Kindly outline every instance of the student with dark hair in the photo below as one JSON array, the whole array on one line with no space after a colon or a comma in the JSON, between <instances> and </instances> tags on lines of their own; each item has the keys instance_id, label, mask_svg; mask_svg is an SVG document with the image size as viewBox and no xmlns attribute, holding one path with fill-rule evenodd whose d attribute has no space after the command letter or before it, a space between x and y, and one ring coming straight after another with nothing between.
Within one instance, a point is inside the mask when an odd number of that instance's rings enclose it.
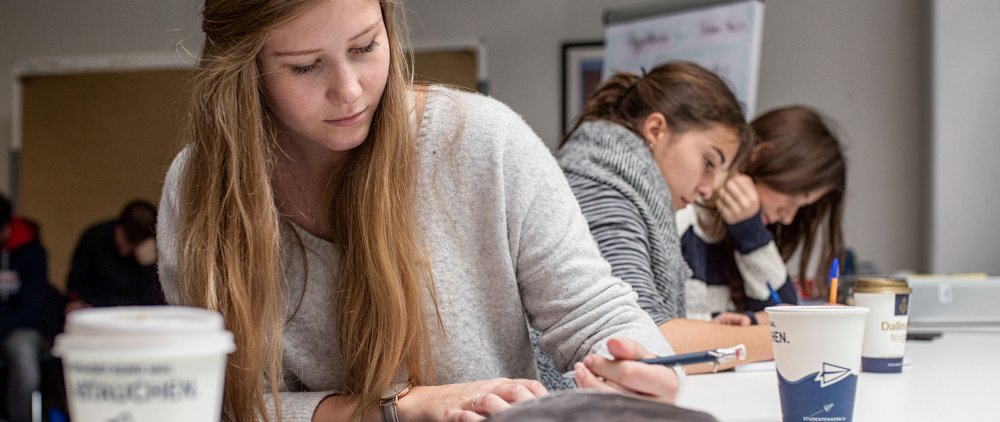
<instances>
[{"instance_id":1,"label":"student with dark hair","mask_svg":"<svg viewBox=\"0 0 1000 422\"><path fill-rule=\"evenodd\" d=\"M12 422L29 421L30 417L31 394L40 388L41 375L39 357L48 345L43 331L46 322L44 309L49 288L46 253L31 226L12 214L11 203L0 193L0 285L0 356L7 367L6 398L8 416Z\"/></svg>"},{"instance_id":2,"label":"student with dark hair","mask_svg":"<svg viewBox=\"0 0 1000 422\"><path fill-rule=\"evenodd\" d=\"M779 303L798 304L800 293L809 297L826 297L826 283L808 283L806 272L817 239L822 239L820 254L821 271L829 267L833 258L843 254L841 221L846 180L846 162L840 143L815 110L804 106L790 106L773 110L757 118L751 125L759 139L748 160L726 182L712 203L683 210L679 219L688 222L681 227L684 256L694 272L694 279L687 284L687 299L689 316L735 325L755 324L766 315L761 312L765 307ZM799 248L799 287L795 285L786 267L786 263Z\"/></svg>"},{"instance_id":3,"label":"student with dark hair","mask_svg":"<svg viewBox=\"0 0 1000 422\"><path fill-rule=\"evenodd\" d=\"M95 224L85 231L75 249L67 282L67 292L71 300L67 307L67 312L83 307L93 306L155 305L164 303L155 266L156 258L155 233L157 210L153 204L143 200L135 200L125 206L117 219Z\"/></svg>"},{"instance_id":4,"label":"student with dark hair","mask_svg":"<svg viewBox=\"0 0 1000 422\"><path fill-rule=\"evenodd\" d=\"M617 73L602 84L588 100L572 131L567 136L557 155L560 164L585 216L592 235L615 275L629 283L638 295L638 303L652 318L677 354L745 344L750 361L771 358L770 342L766 327L737 327L690 319L685 298L686 283L692 274L682 255L674 212L690 204L709 200L728 175L750 154L755 137L744 119L740 105L724 81L712 72L691 62L667 62L640 74ZM554 388L557 381L542 355L539 360L544 382ZM703 372L712 369L709 364L686 367L687 372Z\"/></svg>"},{"instance_id":5,"label":"student with dark hair","mask_svg":"<svg viewBox=\"0 0 1000 422\"><path fill-rule=\"evenodd\" d=\"M708 70L690 62L669 62L642 74L618 73L601 85L584 106L584 110L558 152L559 162L580 204L594 237L615 273L630 283L639 295L639 303L658 324L685 315L684 284L691 272L682 258L673 213L691 203L711 197L717 182L727 174L727 169L747 154L752 139L738 103L724 81Z\"/></svg>"}]
</instances>

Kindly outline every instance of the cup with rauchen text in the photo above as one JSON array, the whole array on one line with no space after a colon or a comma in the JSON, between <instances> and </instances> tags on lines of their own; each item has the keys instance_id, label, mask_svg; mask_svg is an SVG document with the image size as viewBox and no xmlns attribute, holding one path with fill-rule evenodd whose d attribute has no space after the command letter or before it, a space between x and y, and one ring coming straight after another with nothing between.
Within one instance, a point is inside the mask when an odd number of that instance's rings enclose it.
<instances>
[{"instance_id":1,"label":"cup with rauchen text","mask_svg":"<svg viewBox=\"0 0 1000 422\"><path fill-rule=\"evenodd\" d=\"M71 419L77 421L138 422L183 421L219 421L227 355L235 350L232 333L225 330L220 313L204 309L170 306L89 308L68 313L65 332L56 337L53 353L62 358Z\"/></svg>"},{"instance_id":2,"label":"cup with rauchen text","mask_svg":"<svg viewBox=\"0 0 1000 422\"><path fill-rule=\"evenodd\" d=\"M860 366L865 317L869 309L852 306L776 306L766 308L772 335L772 345L777 374L783 422L852 422Z\"/></svg>"}]
</instances>

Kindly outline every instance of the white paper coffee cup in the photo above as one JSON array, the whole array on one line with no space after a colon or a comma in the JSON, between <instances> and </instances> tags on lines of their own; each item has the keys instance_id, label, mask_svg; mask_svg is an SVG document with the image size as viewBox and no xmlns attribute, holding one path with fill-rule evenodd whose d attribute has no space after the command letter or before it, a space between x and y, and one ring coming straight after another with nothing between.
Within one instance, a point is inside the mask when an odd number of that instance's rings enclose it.
<instances>
[{"instance_id":1,"label":"white paper coffee cup","mask_svg":"<svg viewBox=\"0 0 1000 422\"><path fill-rule=\"evenodd\" d=\"M908 321L909 296L912 290L907 286L906 280L868 277L858 279L854 291L854 302L856 306L867 307L870 311L867 317L862 354L862 369L867 372L898 373L902 371Z\"/></svg>"},{"instance_id":2,"label":"white paper coffee cup","mask_svg":"<svg viewBox=\"0 0 1000 422\"><path fill-rule=\"evenodd\" d=\"M220 421L226 355L235 350L232 334L225 330L220 314L205 309L169 306L142 307L87 308L70 313L67 317L65 332L56 337L53 353L62 358L71 418L80 421L150 422L173 421Z\"/></svg>"},{"instance_id":3,"label":"white paper coffee cup","mask_svg":"<svg viewBox=\"0 0 1000 422\"><path fill-rule=\"evenodd\" d=\"M866 308L847 306L777 306L766 308L772 335L772 345L779 383L779 392L784 422L847 422L852 420L860 363Z\"/></svg>"}]
</instances>

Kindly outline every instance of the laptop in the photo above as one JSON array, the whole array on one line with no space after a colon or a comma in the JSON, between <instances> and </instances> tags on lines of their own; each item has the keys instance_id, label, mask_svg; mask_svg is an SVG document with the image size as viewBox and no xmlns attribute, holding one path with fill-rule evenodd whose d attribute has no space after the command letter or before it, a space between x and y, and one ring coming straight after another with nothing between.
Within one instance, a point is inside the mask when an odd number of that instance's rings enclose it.
<instances>
[{"instance_id":1,"label":"laptop","mask_svg":"<svg viewBox=\"0 0 1000 422\"><path fill-rule=\"evenodd\" d=\"M910 298L909 321L911 326L964 324L976 325L983 324L1000 324L1000 276L988 276L984 274L974 274L972 275L924 275L907 277L908 284L913 290Z\"/></svg>"}]
</instances>

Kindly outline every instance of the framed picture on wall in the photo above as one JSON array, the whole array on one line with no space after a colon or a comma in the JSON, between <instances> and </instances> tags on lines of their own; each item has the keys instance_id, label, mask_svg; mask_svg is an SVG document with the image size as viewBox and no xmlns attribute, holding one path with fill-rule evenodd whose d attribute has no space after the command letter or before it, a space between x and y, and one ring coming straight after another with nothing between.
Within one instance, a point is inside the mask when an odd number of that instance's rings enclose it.
<instances>
[{"instance_id":1,"label":"framed picture on wall","mask_svg":"<svg viewBox=\"0 0 1000 422\"><path fill-rule=\"evenodd\" d=\"M562 118L561 133L564 134L572 128L573 123L580 112L587 99L600 83L602 78L604 57L604 41L590 41L588 42L566 42L562 44L562 60L561 64L562 74Z\"/></svg>"}]
</instances>

